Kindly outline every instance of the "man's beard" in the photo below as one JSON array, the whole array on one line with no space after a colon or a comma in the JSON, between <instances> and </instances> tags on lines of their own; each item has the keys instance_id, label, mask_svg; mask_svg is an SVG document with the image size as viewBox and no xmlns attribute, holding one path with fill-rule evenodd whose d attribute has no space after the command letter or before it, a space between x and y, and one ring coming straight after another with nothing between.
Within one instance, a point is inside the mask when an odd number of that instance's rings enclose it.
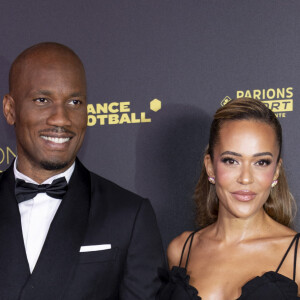
<instances>
[{"instance_id":1,"label":"man's beard","mask_svg":"<svg viewBox=\"0 0 300 300\"><path fill-rule=\"evenodd\" d=\"M60 170L65 168L69 163L70 162L57 162L45 161L41 161L40 164L45 170L50 170L48 171L55 170Z\"/></svg>"}]
</instances>

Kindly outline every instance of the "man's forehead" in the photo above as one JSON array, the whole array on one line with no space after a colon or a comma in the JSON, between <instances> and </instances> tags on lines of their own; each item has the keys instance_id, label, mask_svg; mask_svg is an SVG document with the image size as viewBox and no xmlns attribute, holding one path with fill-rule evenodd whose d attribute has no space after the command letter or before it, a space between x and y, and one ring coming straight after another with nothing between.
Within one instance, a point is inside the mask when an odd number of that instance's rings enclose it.
<instances>
[{"instance_id":1,"label":"man's forehead","mask_svg":"<svg viewBox=\"0 0 300 300\"><path fill-rule=\"evenodd\" d=\"M11 92L17 82L25 73L37 71L43 68L52 67L64 67L73 69L75 68L79 71L85 76L84 68L82 63L78 56L70 49L64 45L53 43L42 43L27 49L20 54L12 64L9 76L9 88Z\"/></svg>"},{"instance_id":2,"label":"man's forehead","mask_svg":"<svg viewBox=\"0 0 300 300\"><path fill-rule=\"evenodd\" d=\"M23 58L16 62L17 67L22 70L27 69L34 69L59 66L78 67L84 69L79 59L70 52L60 52L53 50L47 50L45 51L39 51L31 53Z\"/></svg>"}]
</instances>

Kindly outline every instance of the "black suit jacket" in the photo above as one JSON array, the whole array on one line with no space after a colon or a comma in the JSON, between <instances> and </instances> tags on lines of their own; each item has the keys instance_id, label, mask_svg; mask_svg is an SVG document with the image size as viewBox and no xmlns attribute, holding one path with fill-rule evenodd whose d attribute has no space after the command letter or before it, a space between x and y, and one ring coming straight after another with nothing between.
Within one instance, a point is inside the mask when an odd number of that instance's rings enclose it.
<instances>
[{"instance_id":1,"label":"black suit jacket","mask_svg":"<svg viewBox=\"0 0 300 300\"><path fill-rule=\"evenodd\" d=\"M20 299L24 300L91 299L119 299L138 300L154 299L159 285L157 275L157 267L164 265L164 259L161 241L154 213L149 201L138 196L97 175L90 172L77 159L75 169L69 183L68 190L53 220L39 258L32 274L30 273L23 240L20 215L14 192L15 181L12 166L6 171L1 174L0 181L0 300L11 300ZM96 245L111 244L112 249L92 252L79 252L81 246Z\"/></svg>"}]
</instances>

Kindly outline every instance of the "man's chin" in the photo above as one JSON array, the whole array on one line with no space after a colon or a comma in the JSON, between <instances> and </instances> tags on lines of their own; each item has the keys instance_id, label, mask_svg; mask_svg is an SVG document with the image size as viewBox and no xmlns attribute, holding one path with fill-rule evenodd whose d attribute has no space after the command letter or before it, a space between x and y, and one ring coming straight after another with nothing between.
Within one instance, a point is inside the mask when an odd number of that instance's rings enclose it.
<instances>
[{"instance_id":1,"label":"man's chin","mask_svg":"<svg viewBox=\"0 0 300 300\"><path fill-rule=\"evenodd\" d=\"M61 170L67 167L69 163L68 161L66 162L59 162L45 161L41 161L40 164L41 165L43 169L50 171L55 170Z\"/></svg>"}]
</instances>

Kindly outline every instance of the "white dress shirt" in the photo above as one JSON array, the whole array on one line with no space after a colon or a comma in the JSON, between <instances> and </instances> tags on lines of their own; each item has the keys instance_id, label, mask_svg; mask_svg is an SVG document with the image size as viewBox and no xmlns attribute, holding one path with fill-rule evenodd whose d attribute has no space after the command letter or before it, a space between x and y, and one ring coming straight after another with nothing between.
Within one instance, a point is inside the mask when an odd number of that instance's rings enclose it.
<instances>
[{"instance_id":1,"label":"white dress shirt","mask_svg":"<svg viewBox=\"0 0 300 300\"><path fill-rule=\"evenodd\" d=\"M35 266L41 251L52 221L62 200L60 199L53 198L44 193L38 193L33 199L27 200L18 204L21 218L22 231L26 253L31 274ZM68 183L75 167L75 162L64 172L47 179L41 184L51 184L56 178L65 177ZM14 163L14 172L15 178L22 179L29 183L39 184L17 170L17 158Z\"/></svg>"}]
</instances>

